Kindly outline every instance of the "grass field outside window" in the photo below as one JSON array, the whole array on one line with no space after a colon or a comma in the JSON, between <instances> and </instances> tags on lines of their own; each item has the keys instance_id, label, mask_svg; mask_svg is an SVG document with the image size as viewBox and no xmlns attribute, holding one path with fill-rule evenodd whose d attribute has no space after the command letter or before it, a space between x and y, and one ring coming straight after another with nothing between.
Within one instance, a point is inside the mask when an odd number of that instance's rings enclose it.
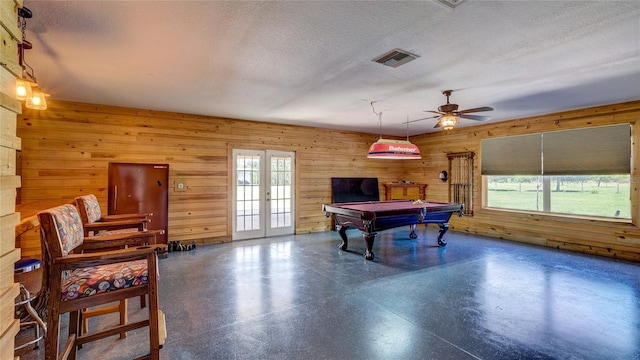
<instances>
[{"instance_id":1,"label":"grass field outside window","mask_svg":"<svg viewBox=\"0 0 640 360\"><path fill-rule=\"evenodd\" d=\"M543 186L543 176L487 176L487 206L493 208L499 208L530 211L544 211L544 192L549 190L550 208L551 213L567 214L627 219L631 219L631 210L630 191L631 179L629 175L612 175L608 176L572 176L550 177L548 189Z\"/></svg>"}]
</instances>

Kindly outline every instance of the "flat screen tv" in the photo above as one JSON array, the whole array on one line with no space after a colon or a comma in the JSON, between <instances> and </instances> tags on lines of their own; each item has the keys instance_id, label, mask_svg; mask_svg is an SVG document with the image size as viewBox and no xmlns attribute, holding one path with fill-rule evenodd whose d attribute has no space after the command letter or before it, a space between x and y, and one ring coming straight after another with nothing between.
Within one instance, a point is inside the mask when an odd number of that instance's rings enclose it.
<instances>
[{"instance_id":1,"label":"flat screen tv","mask_svg":"<svg viewBox=\"0 0 640 360\"><path fill-rule=\"evenodd\" d=\"M379 201L380 199L378 183L378 178L331 178L332 184L332 199L333 203L357 202L370 201Z\"/></svg>"}]
</instances>

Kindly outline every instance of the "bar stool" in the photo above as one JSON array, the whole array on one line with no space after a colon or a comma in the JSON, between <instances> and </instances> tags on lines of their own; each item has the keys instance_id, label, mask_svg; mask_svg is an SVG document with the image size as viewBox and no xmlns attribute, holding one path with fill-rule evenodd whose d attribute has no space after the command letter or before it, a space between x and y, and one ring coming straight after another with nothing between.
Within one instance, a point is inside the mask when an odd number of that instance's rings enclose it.
<instances>
[{"instance_id":1,"label":"bar stool","mask_svg":"<svg viewBox=\"0 0 640 360\"><path fill-rule=\"evenodd\" d=\"M38 349L40 340L44 338L46 331L46 325L31 305L31 301L37 297L31 294L26 288L22 282L19 283L20 293L15 304L16 310L22 305L26 311L33 319L33 321L23 321L21 318L20 325L22 327L26 327L33 326L35 329L35 338L22 344L16 346L14 350L16 352L35 343L34 349ZM19 277L21 275L35 270L41 268L41 260L30 258L23 258L15 263L14 271L14 275Z\"/></svg>"}]
</instances>

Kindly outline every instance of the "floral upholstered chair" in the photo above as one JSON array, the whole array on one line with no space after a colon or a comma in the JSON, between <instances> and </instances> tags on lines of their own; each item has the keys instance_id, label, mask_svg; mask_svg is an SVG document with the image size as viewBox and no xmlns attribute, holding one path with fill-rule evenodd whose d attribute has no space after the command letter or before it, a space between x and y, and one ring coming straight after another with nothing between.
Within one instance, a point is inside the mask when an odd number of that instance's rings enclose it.
<instances>
[{"instance_id":1,"label":"floral upholstered chair","mask_svg":"<svg viewBox=\"0 0 640 360\"><path fill-rule=\"evenodd\" d=\"M83 223L85 234L87 236L105 231L110 232L143 231L147 231L147 223L151 221L152 213L146 214L131 214L103 215L97 197L93 194L81 196L75 198L74 202L78 210Z\"/></svg>"},{"instance_id":2,"label":"floral upholstered chair","mask_svg":"<svg viewBox=\"0 0 640 360\"><path fill-rule=\"evenodd\" d=\"M69 204L42 211L37 214L41 228L41 238L43 249L44 271L48 271L48 286L47 325L45 359L59 359L60 317L69 312L69 336L62 352L63 357L75 358L77 349L85 343L147 326L149 327L150 341L148 359L159 359L159 350L165 333L162 313L158 310L157 281L158 274L156 250L163 250L167 245L154 245L157 232L151 231L88 237L84 235L83 225L76 207ZM101 329L90 334L82 334L80 330L80 314L83 309L99 306L133 297L148 295L148 317L141 321L118 325L108 329ZM115 244L129 247L125 249L106 251L99 251L104 247L112 249Z\"/></svg>"},{"instance_id":3,"label":"floral upholstered chair","mask_svg":"<svg viewBox=\"0 0 640 360\"><path fill-rule=\"evenodd\" d=\"M103 215L97 197L93 194L88 194L83 196L75 197L74 203L82 220L84 232L85 236L114 234L141 231L147 231L147 225L151 220L152 213L142 214L131 214ZM96 310L89 309L82 311L82 328L83 332L88 332L88 324L89 318L105 314L111 312L120 312L120 323L126 323L127 319L126 310L127 304L127 300L122 300L118 305L114 305ZM141 307L145 307L145 297L141 295L140 300ZM125 338L127 333L121 333L120 338ZM159 232L162 234L163 230Z\"/></svg>"}]
</instances>

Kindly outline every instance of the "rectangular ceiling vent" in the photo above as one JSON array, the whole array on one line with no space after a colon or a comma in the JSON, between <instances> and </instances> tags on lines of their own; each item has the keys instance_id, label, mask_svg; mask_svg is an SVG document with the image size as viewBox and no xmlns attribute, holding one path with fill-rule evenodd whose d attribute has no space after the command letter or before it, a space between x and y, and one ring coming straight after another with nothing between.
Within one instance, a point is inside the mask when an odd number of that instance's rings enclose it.
<instances>
[{"instance_id":1,"label":"rectangular ceiling vent","mask_svg":"<svg viewBox=\"0 0 640 360\"><path fill-rule=\"evenodd\" d=\"M378 57L372 60L372 61L388 66L395 68L414 60L420 56L415 55L403 50L395 49Z\"/></svg>"},{"instance_id":2,"label":"rectangular ceiling vent","mask_svg":"<svg viewBox=\"0 0 640 360\"><path fill-rule=\"evenodd\" d=\"M449 8L453 9L460 4L466 0L433 0L440 4L448 7Z\"/></svg>"}]
</instances>

